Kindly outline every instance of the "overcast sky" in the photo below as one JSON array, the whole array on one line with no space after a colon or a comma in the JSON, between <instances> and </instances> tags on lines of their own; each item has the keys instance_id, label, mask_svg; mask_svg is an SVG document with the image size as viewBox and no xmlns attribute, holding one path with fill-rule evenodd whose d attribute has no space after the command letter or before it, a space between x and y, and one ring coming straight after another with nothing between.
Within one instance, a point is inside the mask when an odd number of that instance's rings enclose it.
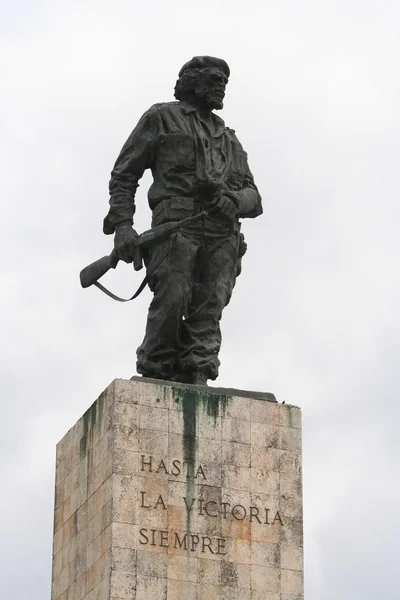
<instances>
[{"instance_id":1,"label":"overcast sky","mask_svg":"<svg viewBox=\"0 0 400 600\"><path fill-rule=\"evenodd\" d=\"M135 351L142 339L150 291L129 305L119 305L95 289L81 290L78 277L81 267L111 250L113 238L102 235L102 220L108 209L108 179L117 154L141 114L153 103L172 100L178 69L195 54L208 54L225 58L232 69L222 116L243 143L264 202L264 216L243 225L249 248L232 300L224 314L220 385L274 392L278 400L302 406L304 427L304 483L306 600L374 600L394 597L398 591L399 479L399 220L399 104L400 4L393 0L243 0L163 1L43 0L3 1L0 22L1 131L0 148L2 215L1 252L1 494L0 597L15 600L42 600L50 596L55 444L114 378L135 375ZM142 279L126 264L106 278L115 293L131 295ZM138 192L137 230L148 228L151 219L145 195L151 178L146 175Z\"/></svg>"}]
</instances>

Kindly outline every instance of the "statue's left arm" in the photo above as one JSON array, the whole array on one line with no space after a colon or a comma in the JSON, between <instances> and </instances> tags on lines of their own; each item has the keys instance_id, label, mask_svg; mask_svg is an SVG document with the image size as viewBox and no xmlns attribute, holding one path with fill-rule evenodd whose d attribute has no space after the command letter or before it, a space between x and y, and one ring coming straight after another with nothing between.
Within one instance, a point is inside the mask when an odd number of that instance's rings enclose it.
<instances>
[{"instance_id":1,"label":"statue's left arm","mask_svg":"<svg viewBox=\"0 0 400 600\"><path fill-rule=\"evenodd\" d=\"M241 218L254 218L262 214L263 211L261 197L255 184L253 176L247 164L247 171L242 183L243 187L237 192L234 193L238 201L239 212L238 215Z\"/></svg>"},{"instance_id":2,"label":"statue's left arm","mask_svg":"<svg viewBox=\"0 0 400 600\"><path fill-rule=\"evenodd\" d=\"M232 129L227 129L232 142L232 163L234 166L234 172L231 184L221 190L219 197L215 202L214 212L220 212L231 218L237 217L242 218L254 218L262 214L263 210L261 197L258 190L248 164L247 155Z\"/></svg>"},{"instance_id":3,"label":"statue's left arm","mask_svg":"<svg viewBox=\"0 0 400 600\"><path fill-rule=\"evenodd\" d=\"M229 193L235 199L238 209L238 218L254 218L262 214L263 210L261 197L254 181L254 178L248 164L247 155L238 139L231 129L231 134L233 134L234 140L233 148L236 154L235 161L240 165L241 177L241 188L237 191Z\"/></svg>"}]
</instances>

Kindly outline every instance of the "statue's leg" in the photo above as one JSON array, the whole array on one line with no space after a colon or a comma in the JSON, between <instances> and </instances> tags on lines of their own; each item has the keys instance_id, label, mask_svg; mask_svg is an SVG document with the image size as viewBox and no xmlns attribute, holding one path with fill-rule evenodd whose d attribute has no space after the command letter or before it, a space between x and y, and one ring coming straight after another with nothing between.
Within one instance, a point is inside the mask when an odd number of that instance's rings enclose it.
<instances>
[{"instance_id":1,"label":"statue's leg","mask_svg":"<svg viewBox=\"0 0 400 600\"><path fill-rule=\"evenodd\" d=\"M223 309L229 302L236 279L237 258L238 252L238 233L226 228L219 228L210 222L197 258L192 289L192 293L183 325L183 333L184 347L180 355L179 362L182 370L192 374L193 382L197 382L197 378L216 379L220 362L218 356L221 344L220 321Z\"/></svg>"},{"instance_id":2,"label":"statue's leg","mask_svg":"<svg viewBox=\"0 0 400 600\"><path fill-rule=\"evenodd\" d=\"M146 260L150 288L153 292L154 296L149 308L145 336L143 342L137 351L137 372L144 376L168 380L172 379L177 376L176 362L181 348L182 320L187 308L191 292L193 266L198 246L188 233L181 231L151 249Z\"/></svg>"}]
</instances>

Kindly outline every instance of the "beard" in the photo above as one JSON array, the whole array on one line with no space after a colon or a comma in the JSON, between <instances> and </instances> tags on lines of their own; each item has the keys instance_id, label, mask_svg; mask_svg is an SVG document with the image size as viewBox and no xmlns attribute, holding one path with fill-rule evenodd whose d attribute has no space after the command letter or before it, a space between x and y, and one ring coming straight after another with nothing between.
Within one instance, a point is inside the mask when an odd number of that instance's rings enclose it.
<instances>
[{"instance_id":1,"label":"beard","mask_svg":"<svg viewBox=\"0 0 400 600\"><path fill-rule=\"evenodd\" d=\"M210 86L200 81L198 86L193 90L196 97L201 100L212 110L221 110L224 106L223 102L225 94L225 87L220 86L216 87L214 86Z\"/></svg>"},{"instance_id":2,"label":"beard","mask_svg":"<svg viewBox=\"0 0 400 600\"><path fill-rule=\"evenodd\" d=\"M224 97L224 94L222 94L210 93L207 98L208 105L213 109L217 110L221 110L222 109L224 105L223 101Z\"/></svg>"}]
</instances>

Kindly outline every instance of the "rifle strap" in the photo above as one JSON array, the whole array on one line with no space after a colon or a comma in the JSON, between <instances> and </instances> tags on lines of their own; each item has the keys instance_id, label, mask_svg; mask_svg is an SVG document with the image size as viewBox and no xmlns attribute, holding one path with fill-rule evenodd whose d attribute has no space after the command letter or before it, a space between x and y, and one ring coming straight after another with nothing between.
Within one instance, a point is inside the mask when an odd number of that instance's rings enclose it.
<instances>
[{"instance_id":1,"label":"rifle strap","mask_svg":"<svg viewBox=\"0 0 400 600\"><path fill-rule=\"evenodd\" d=\"M146 286L148 282L148 276L146 275L139 287L132 297L128 299L124 299L117 296L110 291L106 288L100 283L98 281L94 282L94 285L100 289L100 290L113 299L119 302L128 302L137 298Z\"/></svg>"},{"instance_id":2,"label":"rifle strap","mask_svg":"<svg viewBox=\"0 0 400 600\"><path fill-rule=\"evenodd\" d=\"M137 298L147 285L148 281L148 276L147 273L139 287L131 298L127 299L120 298L114 294L97 281L93 283L97 287L107 295L113 299L119 302L128 302ZM170 251L170 246L167 250L163 255L161 259L156 266L152 271L157 270L168 255Z\"/></svg>"}]
</instances>

